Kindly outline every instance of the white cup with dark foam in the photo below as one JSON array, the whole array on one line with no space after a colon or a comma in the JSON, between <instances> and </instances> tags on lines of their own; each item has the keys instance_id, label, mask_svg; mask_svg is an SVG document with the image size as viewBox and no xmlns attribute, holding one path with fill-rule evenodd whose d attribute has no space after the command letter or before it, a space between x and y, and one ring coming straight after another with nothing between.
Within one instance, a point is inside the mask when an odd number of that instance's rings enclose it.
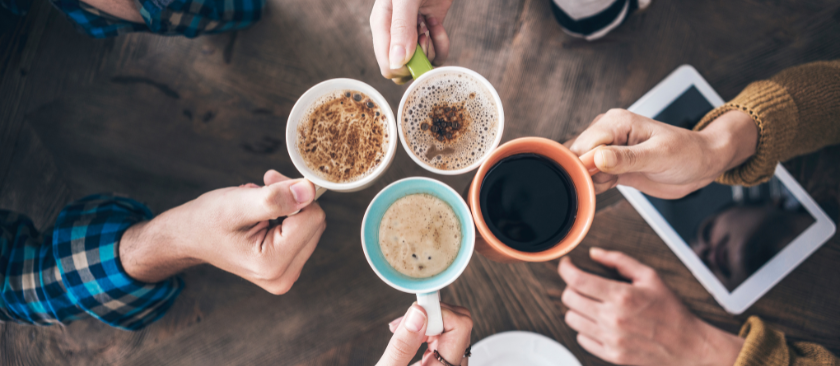
<instances>
[{"instance_id":1,"label":"white cup with dark foam","mask_svg":"<svg viewBox=\"0 0 840 366\"><path fill-rule=\"evenodd\" d=\"M459 175L476 169L500 143L504 127L504 112L498 93L489 81L479 74L467 68L452 66L433 68L419 46L406 66L415 79L403 96L399 106L397 124L402 145L410 157L423 168L440 175Z\"/></svg>"},{"instance_id":2,"label":"white cup with dark foam","mask_svg":"<svg viewBox=\"0 0 840 366\"><path fill-rule=\"evenodd\" d=\"M357 80L340 78L325 81L318 84L309 89L298 99L289 115L286 127L286 144L291 160L299 172L308 180L316 186L316 199L328 190L340 192L353 192L369 187L387 170L394 158L396 150L398 132L393 113L386 99L376 90L372 86ZM309 137L316 136L315 129L299 130L301 126L307 127L308 120L312 116L312 112L320 106L331 101L335 97L346 92L359 92L362 98L366 97L375 104L379 113L378 117L384 132L384 140L382 146L382 152L378 161L367 170L349 179L338 179L318 169L322 166L329 168L330 162L319 165L312 163L317 161L313 154L301 150L301 146L306 146L309 140L301 140L301 136ZM336 154L335 161L346 161L347 156L355 153L352 148L342 150L344 154ZM366 98L359 101L365 103ZM331 169L325 169L329 173Z\"/></svg>"}]
</instances>

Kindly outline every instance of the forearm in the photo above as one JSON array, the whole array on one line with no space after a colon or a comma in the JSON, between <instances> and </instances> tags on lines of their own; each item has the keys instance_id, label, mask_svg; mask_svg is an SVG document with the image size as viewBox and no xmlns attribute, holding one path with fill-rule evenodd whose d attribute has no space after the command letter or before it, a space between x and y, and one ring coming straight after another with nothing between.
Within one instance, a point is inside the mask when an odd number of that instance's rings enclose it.
<instances>
[{"instance_id":1,"label":"forearm","mask_svg":"<svg viewBox=\"0 0 840 366\"><path fill-rule=\"evenodd\" d=\"M840 123L835 119L840 113L840 61L817 62L790 68L769 79L752 83L733 100L707 114L694 129L703 130L712 126L726 113L737 110L749 115L759 132L755 154L741 164L725 172L717 181L727 184L755 185L769 179L773 174L777 163L804 154L815 151L828 145L840 143Z\"/></svg>"},{"instance_id":2,"label":"forearm","mask_svg":"<svg viewBox=\"0 0 840 366\"><path fill-rule=\"evenodd\" d=\"M187 268L202 263L197 259L191 258L181 246L176 245L174 238L169 231L171 230L166 223L168 217L165 213L152 220L135 224L125 232L119 246L119 254L125 271L133 278L139 281L150 283L159 282L176 274Z\"/></svg>"},{"instance_id":3,"label":"forearm","mask_svg":"<svg viewBox=\"0 0 840 366\"><path fill-rule=\"evenodd\" d=\"M0 318L26 323L48 325L92 316L112 326L130 330L139 329L159 318L170 308L184 283L173 276L152 284L129 276L122 265L119 249L122 237L128 229L152 217L151 212L140 203L126 198L107 195L94 195L69 204L60 212L54 228L39 234L29 220L20 215L0 210L0 278L5 284L0 292Z\"/></svg>"},{"instance_id":4,"label":"forearm","mask_svg":"<svg viewBox=\"0 0 840 366\"><path fill-rule=\"evenodd\" d=\"M136 23L144 23L144 21L134 1L135 0L79 0L99 10L115 17Z\"/></svg>"}]
</instances>

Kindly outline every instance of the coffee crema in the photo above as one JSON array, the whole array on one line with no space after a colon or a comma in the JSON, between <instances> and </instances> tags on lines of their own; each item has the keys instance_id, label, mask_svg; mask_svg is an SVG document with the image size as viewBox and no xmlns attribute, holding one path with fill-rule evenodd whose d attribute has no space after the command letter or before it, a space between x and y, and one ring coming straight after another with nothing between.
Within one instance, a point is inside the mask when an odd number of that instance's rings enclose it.
<instances>
[{"instance_id":1,"label":"coffee crema","mask_svg":"<svg viewBox=\"0 0 840 366\"><path fill-rule=\"evenodd\" d=\"M368 96L358 91L344 90L322 96L311 105L297 127L297 148L308 168L321 178L336 183L344 183L356 181L371 173L384 158L388 143L387 120L377 104Z\"/></svg>"},{"instance_id":2,"label":"coffee crema","mask_svg":"<svg viewBox=\"0 0 840 366\"><path fill-rule=\"evenodd\" d=\"M430 194L421 193L408 195L397 200L387 209L380 224L379 233L379 244L384 257L395 270L407 276L417 278L427 278L441 273L453 263L460 249L462 237L460 220L448 203Z\"/></svg>"},{"instance_id":3,"label":"coffee crema","mask_svg":"<svg viewBox=\"0 0 840 366\"><path fill-rule=\"evenodd\" d=\"M480 160L490 149L496 138L500 116L492 94L481 81L461 72L446 72L432 77L426 80L406 97L401 122L403 136L412 153L422 161L430 166L444 170L456 170L464 168Z\"/></svg>"}]
</instances>

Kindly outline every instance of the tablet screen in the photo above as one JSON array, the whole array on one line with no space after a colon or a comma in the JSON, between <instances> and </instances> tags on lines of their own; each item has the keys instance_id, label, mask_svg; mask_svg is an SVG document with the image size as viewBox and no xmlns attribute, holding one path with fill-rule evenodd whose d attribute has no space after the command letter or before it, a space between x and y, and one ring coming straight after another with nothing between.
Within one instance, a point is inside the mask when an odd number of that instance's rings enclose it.
<instances>
[{"instance_id":1,"label":"tablet screen","mask_svg":"<svg viewBox=\"0 0 840 366\"><path fill-rule=\"evenodd\" d=\"M753 187L730 186L713 183L678 200L665 200L644 195L692 250L729 291L731 292L816 221L801 204L776 177L767 182ZM652 119L690 129L713 107L695 87L691 87Z\"/></svg>"}]
</instances>

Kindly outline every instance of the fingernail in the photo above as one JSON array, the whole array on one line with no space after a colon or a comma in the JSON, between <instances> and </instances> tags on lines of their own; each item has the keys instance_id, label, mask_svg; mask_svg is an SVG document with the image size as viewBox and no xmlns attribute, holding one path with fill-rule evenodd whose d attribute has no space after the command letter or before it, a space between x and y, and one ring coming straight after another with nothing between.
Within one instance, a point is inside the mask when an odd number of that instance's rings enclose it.
<instances>
[{"instance_id":1,"label":"fingernail","mask_svg":"<svg viewBox=\"0 0 840 366\"><path fill-rule=\"evenodd\" d=\"M310 187L310 183L304 180L302 180L290 187L290 190L294 199L298 204L308 202L313 199L313 195L312 191Z\"/></svg>"},{"instance_id":2,"label":"fingernail","mask_svg":"<svg viewBox=\"0 0 840 366\"><path fill-rule=\"evenodd\" d=\"M596 166L602 169L610 169L615 167L617 163L616 155L611 151L604 149L598 149L595 154L595 162Z\"/></svg>"},{"instance_id":3,"label":"fingernail","mask_svg":"<svg viewBox=\"0 0 840 366\"><path fill-rule=\"evenodd\" d=\"M428 27L427 27L425 22L421 19L420 18L419 25L419 30L418 34L423 34L427 36L429 35L429 32Z\"/></svg>"},{"instance_id":4,"label":"fingernail","mask_svg":"<svg viewBox=\"0 0 840 366\"><path fill-rule=\"evenodd\" d=\"M399 325L400 321L404 318L402 317L400 317L396 319L389 323L389 328L393 329L394 328Z\"/></svg>"},{"instance_id":5,"label":"fingernail","mask_svg":"<svg viewBox=\"0 0 840 366\"><path fill-rule=\"evenodd\" d=\"M419 332L422 328L426 321L426 316L419 310L412 306L409 311L404 320L403 323L406 329L413 333Z\"/></svg>"},{"instance_id":6,"label":"fingernail","mask_svg":"<svg viewBox=\"0 0 840 366\"><path fill-rule=\"evenodd\" d=\"M600 256L604 254L604 250L600 248L596 247L591 247L590 250L590 256Z\"/></svg>"},{"instance_id":7,"label":"fingernail","mask_svg":"<svg viewBox=\"0 0 840 366\"><path fill-rule=\"evenodd\" d=\"M390 69L400 69L404 65L403 62L406 56L406 52L405 48L401 45L392 45L389 58L390 60Z\"/></svg>"}]
</instances>

